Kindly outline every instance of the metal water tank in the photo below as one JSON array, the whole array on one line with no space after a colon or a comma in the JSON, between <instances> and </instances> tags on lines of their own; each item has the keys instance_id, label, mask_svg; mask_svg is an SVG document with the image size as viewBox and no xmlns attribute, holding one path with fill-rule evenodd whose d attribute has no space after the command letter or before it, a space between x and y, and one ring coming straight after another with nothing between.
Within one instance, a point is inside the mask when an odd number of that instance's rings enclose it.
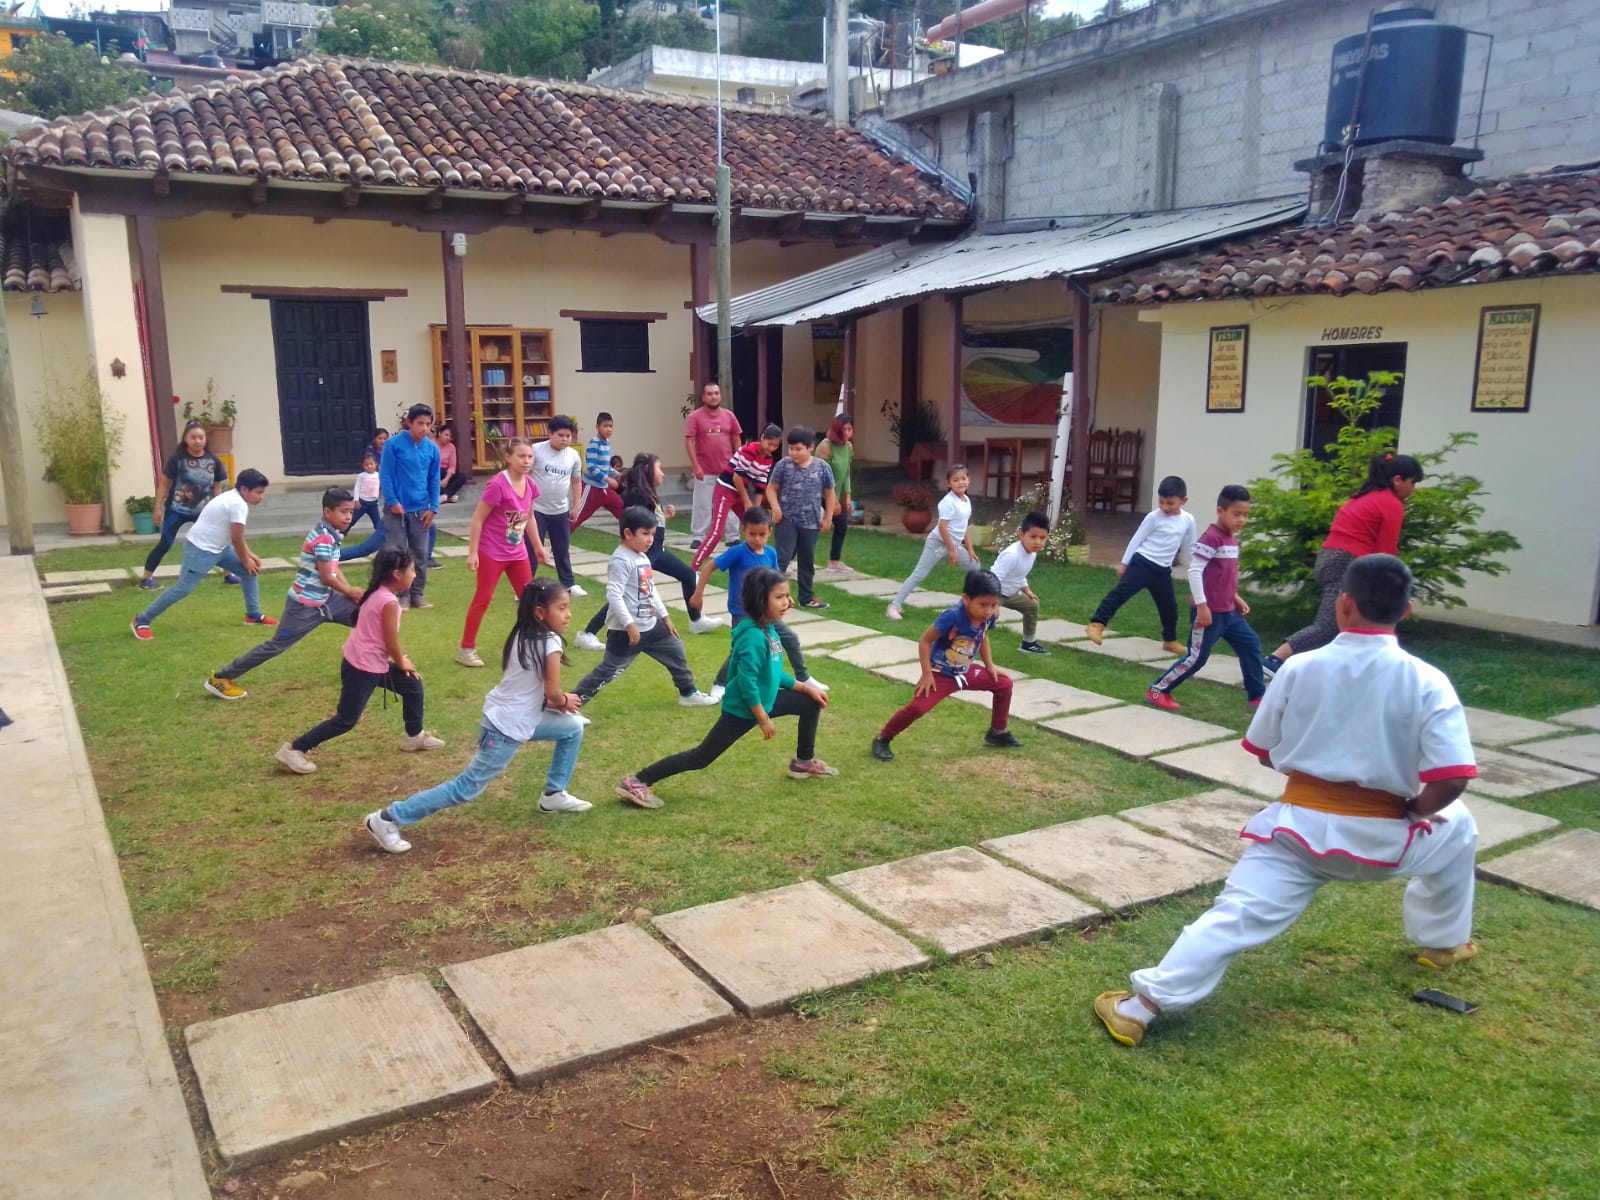
<instances>
[{"instance_id":1,"label":"metal water tank","mask_svg":"<svg viewBox=\"0 0 1600 1200\"><path fill-rule=\"evenodd\" d=\"M1326 114L1324 143L1331 148L1343 145L1359 89L1358 132L1353 140L1359 145L1395 139L1408 139L1449 145L1456 140L1460 108L1467 30L1435 21L1432 9L1409 7L1376 14L1372 21L1371 42L1362 79L1363 51L1368 39L1365 31L1342 39L1334 44Z\"/></svg>"}]
</instances>

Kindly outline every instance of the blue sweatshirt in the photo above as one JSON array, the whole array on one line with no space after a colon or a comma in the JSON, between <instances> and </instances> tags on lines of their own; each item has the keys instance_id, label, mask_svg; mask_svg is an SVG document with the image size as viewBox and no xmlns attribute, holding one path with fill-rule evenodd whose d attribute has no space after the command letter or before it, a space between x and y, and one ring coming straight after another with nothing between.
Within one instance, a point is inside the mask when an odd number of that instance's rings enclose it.
<instances>
[{"instance_id":1,"label":"blue sweatshirt","mask_svg":"<svg viewBox=\"0 0 1600 1200\"><path fill-rule=\"evenodd\" d=\"M416 443L409 432L403 431L387 439L383 447L379 473L385 511L392 505L399 504L405 512L439 511L440 459L437 445L428 437Z\"/></svg>"}]
</instances>

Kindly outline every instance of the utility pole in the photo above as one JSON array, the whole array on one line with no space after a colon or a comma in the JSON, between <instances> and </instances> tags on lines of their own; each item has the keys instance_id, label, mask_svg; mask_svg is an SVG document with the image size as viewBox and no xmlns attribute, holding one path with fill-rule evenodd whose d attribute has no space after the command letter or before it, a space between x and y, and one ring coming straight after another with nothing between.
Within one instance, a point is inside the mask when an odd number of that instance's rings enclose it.
<instances>
[{"instance_id":1,"label":"utility pole","mask_svg":"<svg viewBox=\"0 0 1600 1200\"><path fill-rule=\"evenodd\" d=\"M717 213L717 381L727 402L731 405L733 383L731 333L731 172L724 155L722 37L721 6L718 0L715 7L716 31Z\"/></svg>"},{"instance_id":2,"label":"utility pole","mask_svg":"<svg viewBox=\"0 0 1600 1200\"><path fill-rule=\"evenodd\" d=\"M0 303L0 474L3 478L10 552L14 555L32 555L35 551L33 529L25 471L19 415L11 359L9 336L3 303Z\"/></svg>"},{"instance_id":3,"label":"utility pole","mask_svg":"<svg viewBox=\"0 0 1600 1200\"><path fill-rule=\"evenodd\" d=\"M847 125L850 119L848 87L848 34L849 0L828 0L827 88L831 121L837 125Z\"/></svg>"}]
</instances>

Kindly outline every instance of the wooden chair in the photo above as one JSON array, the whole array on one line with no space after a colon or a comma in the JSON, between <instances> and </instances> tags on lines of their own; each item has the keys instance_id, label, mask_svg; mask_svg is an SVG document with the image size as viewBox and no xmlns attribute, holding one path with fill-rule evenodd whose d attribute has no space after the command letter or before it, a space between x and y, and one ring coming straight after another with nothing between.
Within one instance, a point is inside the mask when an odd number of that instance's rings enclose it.
<instances>
[{"instance_id":1,"label":"wooden chair","mask_svg":"<svg viewBox=\"0 0 1600 1200\"><path fill-rule=\"evenodd\" d=\"M1115 477L1113 471L1113 460L1118 430L1095 430L1090 433L1088 440L1088 468L1087 497L1091 507L1100 504L1111 505L1116 495Z\"/></svg>"},{"instance_id":2,"label":"wooden chair","mask_svg":"<svg viewBox=\"0 0 1600 1200\"><path fill-rule=\"evenodd\" d=\"M1121 431L1115 439L1112 453L1110 509L1114 512L1123 503L1127 504L1131 512L1135 511L1139 496L1139 488L1142 472L1143 430Z\"/></svg>"},{"instance_id":3,"label":"wooden chair","mask_svg":"<svg viewBox=\"0 0 1600 1200\"><path fill-rule=\"evenodd\" d=\"M982 495L988 496L990 482L997 482L996 498L1014 500L1021 491L1023 438L987 438L984 445Z\"/></svg>"}]
</instances>

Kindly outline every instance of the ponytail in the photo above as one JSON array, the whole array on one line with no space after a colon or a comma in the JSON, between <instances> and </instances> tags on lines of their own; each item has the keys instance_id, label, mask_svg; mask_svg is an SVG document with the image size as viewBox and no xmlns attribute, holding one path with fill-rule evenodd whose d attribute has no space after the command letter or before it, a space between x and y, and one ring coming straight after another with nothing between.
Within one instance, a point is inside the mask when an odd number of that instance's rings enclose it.
<instances>
[{"instance_id":1,"label":"ponytail","mask_svg":"<svg viewBox=\"0 0 1600 1200\"><path fill-rule=\"evenodd\" d=\"M356 606L358 611L374 593L414 563L412 556L407 548L395 546L385 546L378 551L374 557L370 582Z\"/></svg>"},{"instance_id":2,"label":"ponytail","mask_svg":"<svg viewBox=\"0 0 1600 1200\"><path fill-rule=\"evenodd\" d=\"M543 681L544 659L540 652L546 638L554 632L538 615L539 608L548 609L566 589L554 578L534 578L522 591L519 598L516 622L506 640L502 655L502 670L508 669L514 651L520 667L532 671Z\"/></svg>"},{"instance_id":3,"label":"ponytail","mask_svg":"<svg viewBox=\"0 0 1600 1200\"><path fill-rule=\"evenodd\" d=\"M1352 499L1374 492L1391 490L1394 479L1421 482L1424 477L1423 469L1414 457L1401 454L1386 453L1375 456L1370 460L1367 477L1352 495Z\"/></svg>"}]
</instances>

